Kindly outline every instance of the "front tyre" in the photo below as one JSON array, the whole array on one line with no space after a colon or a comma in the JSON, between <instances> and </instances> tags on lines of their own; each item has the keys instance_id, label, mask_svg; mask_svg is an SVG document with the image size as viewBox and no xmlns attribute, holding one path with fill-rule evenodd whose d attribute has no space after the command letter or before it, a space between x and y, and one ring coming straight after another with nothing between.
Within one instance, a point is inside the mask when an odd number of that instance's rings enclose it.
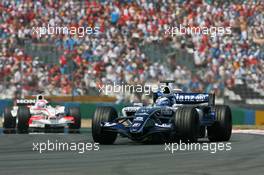
<instances>
[{"instance_id":1,"label":"front tyre","mask_svg":"<svg viewBox=\"0 0 264 175\"><path fill-rule=\"evenodd\" d=\"M26 133L28 132L29 124L29 120L31 116L29 108L28 108L24 106L18 108L17 119L18 117L17 129L19 133Z\"/></svg>"},{"instance_id":2,"label":"front tyre","mask_svg":"<svg viewBox=\"0 0 264 175\"><path fill-rule=\"evenodd\" d=\"M230 107L225 105L220 105L222 106L215 106L216 119L215 123L211 126L207 128L208 132L208 137L210 141L215 142L227 141L230 139L232 131L232 115Z\"/></svg>"},{"instance_id":3,"label":"front tyre","mask_svg":"<svg viewBox=\"0 0 264 175\"><path fill-rule=\"evenodd\" d=\"M70 124L69 127L71 129L80 129L81 125L81 115L80 108L78 107L69 107L68 110L68 115L74 117L74 123Z\"/></svg>"},{"instance_id":4,"label":"front tyre","mask_svg":"<svg viewBox=\"0 0 264 175\"><path fill-rule=\"evenodd\" d=\"M100 106L102 107L97 107L93 118L92 121L92 134L94 142L97 142L101 144L113 144L117 137L117 133L115 132L105 131L103 127L101 126L102 122L111 122L118 117L117 111L112 107L108 106Z\"/></svg>"},{"instance_id":5,"label":"front tyre","mask_svg":"<svg viewBox=\"0 0 264 175\"><path fill-rule=\"evenodd\" d=\"M11 112L12 108L8 107L4 109L4 113L3 116L4 114L3 118L4 116L3 128L6 129L14 129L16 126L16 118L12 116Z\"/></svg>"}]
</instances>

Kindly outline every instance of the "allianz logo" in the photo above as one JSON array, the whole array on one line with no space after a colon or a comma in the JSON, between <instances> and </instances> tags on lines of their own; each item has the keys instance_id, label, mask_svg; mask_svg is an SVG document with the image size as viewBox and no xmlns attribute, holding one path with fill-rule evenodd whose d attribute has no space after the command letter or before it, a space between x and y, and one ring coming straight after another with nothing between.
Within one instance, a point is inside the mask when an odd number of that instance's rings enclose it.
<instances>
[{"instance_id":1,"label":"allianz logo","mask_svg":"<svg viewBox=\"0 0 264 175\"><path fill-rule=\"evenodd\" d=\"M176 100L183 101L204 101L208 96L208 94L204 94L192 95L184 95L176 94Z\"/></svg>"}]
</instances>

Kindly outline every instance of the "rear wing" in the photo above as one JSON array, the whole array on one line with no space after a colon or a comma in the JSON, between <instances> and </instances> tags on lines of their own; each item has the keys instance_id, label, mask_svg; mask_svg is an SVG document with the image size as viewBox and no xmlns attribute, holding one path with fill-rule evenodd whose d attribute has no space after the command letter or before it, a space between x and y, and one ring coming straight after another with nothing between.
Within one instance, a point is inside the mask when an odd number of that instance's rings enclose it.
<instances>
[{"instance_id":1,"label":"rear wing","mask_svg":"<svg viewBox=\"0 0 264 175\"><path fill-rule=\"evenodd\" d=\"M193 104L208 103L209 106L214 106L215 104L215 94L211 93L175 93L175 95L176 103L181 104Z\"/></svg>"}]
</instances>

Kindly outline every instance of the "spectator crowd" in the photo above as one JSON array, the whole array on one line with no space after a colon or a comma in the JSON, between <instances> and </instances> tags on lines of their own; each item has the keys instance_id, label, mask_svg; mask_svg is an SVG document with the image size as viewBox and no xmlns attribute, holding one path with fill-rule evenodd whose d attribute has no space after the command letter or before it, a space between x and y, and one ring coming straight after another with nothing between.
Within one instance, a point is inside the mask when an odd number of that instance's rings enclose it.
<instances>
[{"instance_id":1,"label":"spectator crowd","mask_svg":"<svg viewBox=\"0 0 264 175\"><path fill-rule=\"evenodd\" d=\"M18 91L25 95L31 95L42 89L48 95L86 95L103 84L110 84L114 82L133 84L157 83L161 80L168 79L175 79L178 86L186 91L201 92L208 92L215 91L218 96L222 96L226 88L233 88L238 82L253 83L260 89L264 89L264 0L232 0L228 1L208 0L122 0L118 1L106 0L97 1L29 0L14 0L8 1L0 0L0 98L10 98ZM160 58L160 62L156 62L141 51L141 46L153 43L162 43L192 54L196 68L194 72L185 66L167 58ZM232 33L214 36L203 34L191 34L172 36L164 34L168 27L181 25L188 26L212 27L231 27ZM39 36L31 30L35 27L49 26L67 27L73 29L80 27L99 27L100 33L81 36L77 34L55 34ZM62 54L53 62L43 62L42 58L26 54L24 49L25 41L29 41L34 44L52 44ZM141 95L129 94L130 100L143 100ZM123 93L121 98L126 98Z\"/></svg>"}]
</instances>

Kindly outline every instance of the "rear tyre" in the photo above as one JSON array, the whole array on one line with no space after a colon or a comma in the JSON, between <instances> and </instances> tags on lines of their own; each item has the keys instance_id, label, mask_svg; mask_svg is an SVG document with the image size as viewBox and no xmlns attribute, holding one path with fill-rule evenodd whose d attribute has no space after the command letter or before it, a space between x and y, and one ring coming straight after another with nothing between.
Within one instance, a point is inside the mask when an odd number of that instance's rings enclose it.
<instances>
[{"instance_id":1,"label":"rear tyre","mask_svg":"<svg viewBox=\"0 0 264 175\"><path fill-rule=\"evenodd\" d=\"M230 139L232 130L232 115L230 107L225 105L220 105L222 106L215 106L216 118L216 119L215 123L211 126L207 128L208 132L208 137L210 141L214 142L227 141Z\"/></svg>"},{"instance_id":2,"label":"rear tyre","mask_svg":"<svg viewBox=\"0 0 264 175\"><path fill-rule=\"evenodd\" d=\"M105 131L103 127L101 127L102 122L110 122L117 118L118 116L117 112L113 107L107 106L100 106L102 107L97 107L93 118L92 121L92 134L94 142L97 142L101 144L113 144L115 141L117 137L117 133L115 132Z\"/></svg>"},{"instance_id":3,"label":"rear tyre","mask_svg":"<svg viewBox=\"0 0 264 175\"><path fill-rule=\"evenodd\" d=\"M74 123L70 124L69 127L71 129L80 129L81 125L81 117L80 108L78 107L69 107L68 110L68 114L69 116L73 116L74 118Z\"/></svg>"},{"instance_id":4,"label":"rear tyre","mask_svg":"<svg viewBox=\"0 0 264 175\"><path fill-rule=\"evenodd\" d=\"M11 112L12 108L8 107L7 106L4 110L4 114L3 118L4 116L3 128L6 129L14 129L16 126L16 118L12 116Z\"/></svg>"},{"instance_id":5,"label":"rear tyre","mask_svg":"<svg viewBox=\"0 0 264 175\"><path fill-rule=\"evenodd\" d=\"M205 130L206 132L205 126L200 126L200 129L199 138L204 138L205 136L205 132L206 134Z\"/></svg>"},{"instance_id":6,"label":"rear tyre","mask_svg":"<svg viewBox=\"0 0 264 175\"><path fill-rule=\"evenodd\" d=\"M23 107L19 107L18 110L17 116L18 120L17 127L19 133L27 133L28 131L29 125L29 121L30 117L31 117L29 108L22 106Z\"/></svg>"},{"instance_id":7,"label":"rear tyre","mask_svg":"<svg viewBox=\"0 0 264 175\"><path fill-rule=\"evenodd\" d=\"M176 138L177 138L184 141L191 142L196 142L199 135L199 115L195 108L193 107L180 107L175 111L174 121L176 132Z\"/></svg>"}]
</instances>

